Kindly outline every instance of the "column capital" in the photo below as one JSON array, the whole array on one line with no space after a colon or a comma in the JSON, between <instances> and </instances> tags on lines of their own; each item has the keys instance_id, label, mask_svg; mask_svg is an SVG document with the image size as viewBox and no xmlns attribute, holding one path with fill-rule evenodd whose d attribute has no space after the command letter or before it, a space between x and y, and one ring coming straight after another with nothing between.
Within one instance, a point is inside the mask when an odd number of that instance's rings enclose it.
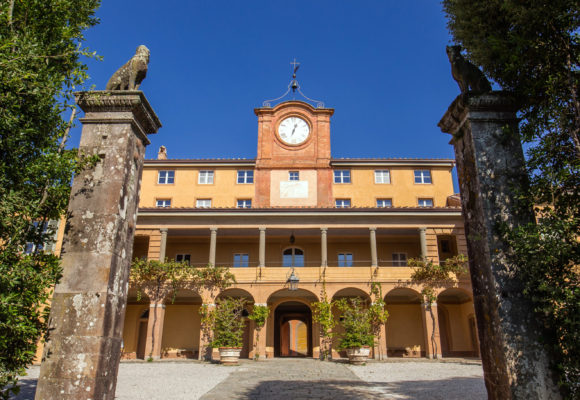
<instances>
[{"instance_id":1,"label":"column capital","mask_svg":"<svg viewBox=\"0 0 580 400\"><path fill-rule=\"evenodd\" d=\"M267 230L266 226L259 226L258 228L260 232L266 231Z\"/></svg>"},{"instance_id":2,"label":"column capital","mask_svg":"<svg viewBox=\"0 0 580 400\"><path fill-rule=\"evenodd\" d=\"M371 226L370 228L369 226L369 231L376 231L377 229L377 227L375 226Z\"/></svg>"},{"instance_id":3,"label":"column capital","mask_svg":"<svg viewBox=\"0 0 580 400\"><path fill-rule=\"evenodd\" d=\"M160 228L159 230L163 235L164 233L167 234L168 232L168 228Z\"/></svg>"},{"instance_id":4,"label":"column capital","mask_svg":"<svg viewBox=\"0 0 580 400\"><path fill-rule=\"evenodd\" d=\"M320 229L322 233L326 233L328 230L328 228L326 227L321 227Z\"/></svg>"},{"instance_id":5,"label":"column capital","mask_svg":"<svg viewBox=\"0 0 580 400\"><path fill-rule=\"evenodd\" d=\"M214 226L213 226L208 229L212 232L216 232L218 231L218 227Z\"/></svg>"},{"instance_id":6,"label":"column capital","mask_svg":"<svg viewBox=\"0 0 580 400\"><path fill-rule=\"evenodd\" d=\"M422 232L426 232L427 228L428 227L420 227L419 226L418 231Z\"/></svg>"}]
</instances>

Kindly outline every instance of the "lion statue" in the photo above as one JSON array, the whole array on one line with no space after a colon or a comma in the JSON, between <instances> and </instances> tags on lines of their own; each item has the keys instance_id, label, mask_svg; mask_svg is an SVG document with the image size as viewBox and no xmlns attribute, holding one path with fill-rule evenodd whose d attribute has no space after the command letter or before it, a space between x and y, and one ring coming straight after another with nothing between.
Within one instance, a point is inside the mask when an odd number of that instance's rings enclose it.
<instances>
[{"instance_id":1,"label":"lion statue","mask_svg":"<svg viewBox=\"0 0 580 400\"><path fill-rule=\"evenodd\" d=\"M137 49L135 54L131 59L115 72L109 80L106 86L106 90L138 90L139 86L146 76L150 54L149 48L141 44Z\"/></svg>"},{"instance_id":2,"label":"lion statue","mask_svg":"<svg viewBox=\"0 0 580 400\"><path fill-rule=\"evenodd\" d=\"M446 50L451 66L452 75L454 79L458 84L462 94L468 91L479 94L488 92L492 90L490 83L481 71L474 65L465 59L461 53L461 46L456 45L454 46L447 46Z\"/></svg>"}]
</instances>

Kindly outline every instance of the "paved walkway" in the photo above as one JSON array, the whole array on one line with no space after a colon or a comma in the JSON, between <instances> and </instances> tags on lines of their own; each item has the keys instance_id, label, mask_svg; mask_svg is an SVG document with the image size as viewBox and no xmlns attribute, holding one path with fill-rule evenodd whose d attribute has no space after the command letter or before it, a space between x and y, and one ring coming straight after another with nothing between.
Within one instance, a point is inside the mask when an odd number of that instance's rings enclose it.
<instances>
[{"instance_id":1,"label":"paved walkway","mask_svg":"<svg viewBox=\"0 0 580 400\"><path fill-rule=\"evenodd\" d=\"M456 400L468 398L472 400L483 400L488 398L483 384L481 364L477 362L437 362L429 361L369 363L365 366L357 367L335 362L324 362L308 359L277 359L254 363L244 363L239 367L226 379L201 398L202 400L243 399L257 400L308 399L349 400L402 399Z\"/></svg>"},{"instance_id":2,"label":"paved walkway","mask_svg":"<svg viewBox=\"0 0 580 400\"><path fill-rule=\"evenodd\" d=\"M487 398L483 382L481 363L472 361L460 360L441 362L436 361L392 359L386 362L370 362L365 366L356 367L337 362L324 362L308 359L275 359L256 362L242 359L241 365L236 367L224 367L219 365L194 361L122 362L119 369L116 399L123 400L145 399L150 400L230 400L271 400L286 399L290 400L311 399L348 400L403 399L436 400L483 400ZM22 391L14 400L30 400L34 398L39 367L30 367L28 375L20 379Z\"/></svg>"}]
</instances>

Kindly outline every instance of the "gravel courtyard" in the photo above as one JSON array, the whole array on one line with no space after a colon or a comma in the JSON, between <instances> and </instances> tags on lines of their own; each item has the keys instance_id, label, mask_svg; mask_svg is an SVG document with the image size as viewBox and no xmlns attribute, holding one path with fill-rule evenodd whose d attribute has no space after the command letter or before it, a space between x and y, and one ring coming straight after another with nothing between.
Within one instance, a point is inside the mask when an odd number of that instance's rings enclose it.
<instances>
[{"instance_id":1,"label":"gravel courtyard","mask_svg":"<svg viewBox=\"0 0 580 400\"><path fill-rule=\"evenodd\" d=\"M321 399L344 400L364 399L368 400L383 399L437 399L452 400L459 399L482 400L487 398L482 376L481 363L472 361L442 362L424 360L375 362L359 367L336 362L326 363L308 359L276 359L257 362L243 361L239 367L223 367L213 364L192 361L143 363L139 362L123 362L120 366L116 398L121 400L140 399L162 400L200 399L204 400L231 399L273 400L280 399ZM33 399L40 367L31 367L29 375L21 378L22 391L14 400Z\"/></svg>"}]
</instances>

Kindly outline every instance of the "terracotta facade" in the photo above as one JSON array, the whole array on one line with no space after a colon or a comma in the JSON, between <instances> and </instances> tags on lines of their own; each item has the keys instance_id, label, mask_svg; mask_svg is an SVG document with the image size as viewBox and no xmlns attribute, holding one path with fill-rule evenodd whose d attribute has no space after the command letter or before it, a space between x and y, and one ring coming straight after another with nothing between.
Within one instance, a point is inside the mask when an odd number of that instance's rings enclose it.
<instances>
[{"instance_id":1,"label":"terracotta facade","mask_svg":"<svg viewBox=\"0 0 580 400\"><path fill-rule=\"evenodd\" d=\"M142 188L133 257L186 260L195 265L212 263L231 267L238 284L217 296L242 296L251 304L264 304L270 306L270 315L257 343L254 325L248 320L242 356L252 357L257 350L262 356L319 356L318 328L311 318L310 304L320 299L323 281L329 298L358 296L368 299L371 281L380 282L390 316L374 351L374 357L476 356L478 351L470 283L467 277L461 277L455 286L441 289L433 311L436 316L434 323L419 294L421 288L408 283L412 271L405 263L409 258L427 257L436 262L459 253L467 254L461 209L449 199L454 195L452 178L453 160L429 159L332 159L330 145L332 109L316 108L298 101L289 101L272 108L256 108L258 126L256 159L176 160L161 158L145 162L142 178ZM124 329L124 358L142 357L152 351L154 357L202 357L199 308L203 304L214 304L216 298L203 293L180 292L175 301L167 300L163 308L152 310L146 298L138 301L134 290L130 290ZM308 123L309 136L298 144L290 145L279 136L278 125L288 117L299 117ZM157 312L157 347L150 349L152 312ZM298 290L289 290L287 280L292 267L299 278ZM433 327L436 333L435 345L430 341Z\"/></svg>"}]
</instances>

